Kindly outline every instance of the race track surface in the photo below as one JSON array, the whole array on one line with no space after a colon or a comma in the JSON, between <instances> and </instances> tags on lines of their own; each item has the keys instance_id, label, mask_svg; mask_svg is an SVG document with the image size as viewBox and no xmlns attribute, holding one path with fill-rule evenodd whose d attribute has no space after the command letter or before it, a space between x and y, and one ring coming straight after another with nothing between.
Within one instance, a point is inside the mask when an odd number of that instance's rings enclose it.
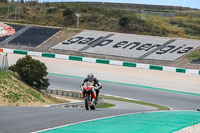
<instances>
[{"instance_id":1,"label":"race track surface","mask_svg":"<svg viewBox=\"0 0 200 133\"><path fill-rule=\"evenodd\" d=\"M126 97L145 101L159 104L171 107L174 110L196 110L200 105L200 96L191 95L178 93L163 91L144 88L132 86L122 85L118 84L101 82L103 86L103 88L101 91L101 93ZM74 90L78 91L79 89L80 84L82 83L82 79L69 77L63 76L51 75L47 75L50 80L51 85L50 88L55 89L53 88L65 90L64 89L70 90Z\"/></svg>"},{"instance_id":2,"label":"race track surface","mask_svg":"<svg viewBox=\"0 0 200 133\"><path fill-rule=\"evenodd\" d=\"M24 133L31 132L63 125L82 121L105 117L116 115L131 113L142 112L151 111L149 110L142 110L112 109L98 109L94 111L87 111L84 109L74 109L60 108L40 107L0 107L0 133Z\"/></svg>"}]
</instances>

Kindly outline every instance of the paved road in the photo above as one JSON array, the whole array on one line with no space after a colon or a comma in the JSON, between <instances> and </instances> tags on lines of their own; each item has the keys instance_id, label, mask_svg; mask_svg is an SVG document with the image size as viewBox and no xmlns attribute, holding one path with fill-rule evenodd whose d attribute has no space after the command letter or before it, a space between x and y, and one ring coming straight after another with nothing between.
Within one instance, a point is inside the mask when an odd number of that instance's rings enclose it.
<instances>
[{"instance_id":1,"label":"paved road","mask_svg":"<svg viewBox=\"0 0 200 133\"><path fill-rule=\"evenodd\" d=\"M73 123L88 120L116 115L130 113L143 112L149 110L135 110L107 109L100 109L93 111L87 111L84 109L73 109L59 108L55 108L29 107L0 107L0 133L24 133L36 131L57 126L61 126L61 125Z\"/></svg>"},{"instance_id":2,"label":"paved road","mask_svg":"<svg viewBox=\"0 0 200 133\"><path fill-rule=\"evenodd\" d=\"M103 88L101 91L101 93L109 94L114 95L122 96L130 98L137 99L145 101L151 102L168 106L176 110L196 110L200 105L200 96L197 96L185 94L170 92L162 91L158 90L154 90L138 87L129 86L102 82ZM50 88L63 89L79 90L79 87L82 81L82 79L74 78L69 77L52 75L48 75L48 77L50 80L51 85Z\"/></svg>"}]
</instances>

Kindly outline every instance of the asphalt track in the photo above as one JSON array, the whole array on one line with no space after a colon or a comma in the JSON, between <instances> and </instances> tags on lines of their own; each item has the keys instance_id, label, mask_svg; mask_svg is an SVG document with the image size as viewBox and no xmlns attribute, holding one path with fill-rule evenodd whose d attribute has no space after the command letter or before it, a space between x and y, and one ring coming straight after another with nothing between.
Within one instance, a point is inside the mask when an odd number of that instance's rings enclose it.
<instances>
[{"instance_id":1,"label":"asphalt track","mask_svg":"<svg viewBox=\"0 0 200 133\"><path fill-rule=\"evenodd\" d=\"M60 126L66 124L74 123L82 121L105 117L116 115L131 113L141 112L150 111L148 110L137 110L117 109L98 109L94 111L87 111L84 109L74 109L60 108L40 107L0 107L0 133L26 133L40 130L54 127L56 126Z\"/></svg>"},{"instance_id":2,"label":"asphalt track","mask_svg":"<svg viewBox=\"0 0 200 133\"><path fill-rule=\"evenodd\" d=\"M103 88L101 91L101 93L126 97L130 98L137 99L154 103L168 106L172 108L174 110L196 110L200 105L200 96L185 94L171 92L158 90L149 89L140 87L130 86L112 83L102 82ZM79 90L79 87L83 79L79 78L69 77L65 76L51 75L47 75L50 80L50 84L51 84L50 88L55 89L53 88L65 90L66 89L75 90Z\"/></svg>"}]
</instances>

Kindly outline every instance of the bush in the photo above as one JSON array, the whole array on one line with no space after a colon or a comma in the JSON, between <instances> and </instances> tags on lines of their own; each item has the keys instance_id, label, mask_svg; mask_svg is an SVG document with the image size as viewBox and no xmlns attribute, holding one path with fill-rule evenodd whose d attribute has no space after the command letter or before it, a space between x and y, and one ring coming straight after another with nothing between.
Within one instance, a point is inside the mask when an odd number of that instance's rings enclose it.
<instances>
[{"instance_id":1,"label":"bush","mask_svg":"<svg viewBox=\"0 0 200 133\"><path fill-rule=\"evenodd\" d=\"M128 27L128 26L130 22L130 17L128 16L122 16L119 20L119 25L122 27Z\"/></svg>"},{"instance_id":2,"label":"bush","mask_svg":"<svg viewBox=\"0 0 200 133\"><path fill-rule=\"evenodd\" d=\"M23 58L18 60L16 64L9 67L9 70L13 71L18 73L21 79L22 80L29 85L35 88L40 89L48 89L46 88L50 85L49 83L49 79L46 78L47 74L48 74L47 69L47 68L44 63L43 63L38 60L32 59L32 57L31 56L27 56Z\"/></svg>"},{"instance_id":3,"label":"bush","mask_svg":"<svg viewBox=\"0 0 200 133\"><path fill-rule=\"evenodd\" d=\"M74 11L69 8L68 8L63 11L63 15L64 17L68 16L72 16L74 13Z\"/></svg>"},{"instance_id":4,"label":"bush","mask_svg":"<svg viewBox=\"0 0 200 133\"><path fill-rule=\"evenodd\" d=\"M51 7L53 8L48 8L46 12L48 14L56 13L57 12L57 8Z\"/></svg>"}]
</instances>

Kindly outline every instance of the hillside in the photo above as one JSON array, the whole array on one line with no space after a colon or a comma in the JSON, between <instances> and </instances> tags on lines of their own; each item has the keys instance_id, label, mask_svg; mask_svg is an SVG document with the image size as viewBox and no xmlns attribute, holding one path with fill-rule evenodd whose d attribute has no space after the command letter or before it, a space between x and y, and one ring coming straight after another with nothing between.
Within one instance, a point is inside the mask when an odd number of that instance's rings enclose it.
<instances>
[{"instance_id":1,"label":"hillside","mask_svg":"<svg viewBox=\"0 0 200 133\"><path fill-rule=\"evenodd\" d=\"M77 3L79 2L71 3L66 3L63 2L59 3L40 3L32 5L11 3L7 4L2 4L0 10L0 21L8 21L7 17L7 12L8 6L10 6L9 13L9 22L15 22L27 24L33 24L49 26L56 26L65 27L76 28L76 18L75 13L81 13L80 24L80 28L85 29L108 31L129 33L150 35L161 36L176 37L187 38L200 39L200 11L195 9L179 7L162 6L144 5L125 4L121 4L103 3L106 5L102 5L102 3ZM15 18L15 7L20 8L20 15L18 12L16 15L16 21Z\"/></svg>"},{"instance_id":2,"label":"hillside","mask_svg":"<svg viewBox=\"0 0 200 133\"><path fill-rule=\"evenodd\" d=\"M0 71L0 106L43 106L49 104L53 104L61 102L67 102L65 101L56 99L45 95L32 88L24 83L18 79L18 76L14 73L10 71Z\"/></svg>"}]
</instances>

